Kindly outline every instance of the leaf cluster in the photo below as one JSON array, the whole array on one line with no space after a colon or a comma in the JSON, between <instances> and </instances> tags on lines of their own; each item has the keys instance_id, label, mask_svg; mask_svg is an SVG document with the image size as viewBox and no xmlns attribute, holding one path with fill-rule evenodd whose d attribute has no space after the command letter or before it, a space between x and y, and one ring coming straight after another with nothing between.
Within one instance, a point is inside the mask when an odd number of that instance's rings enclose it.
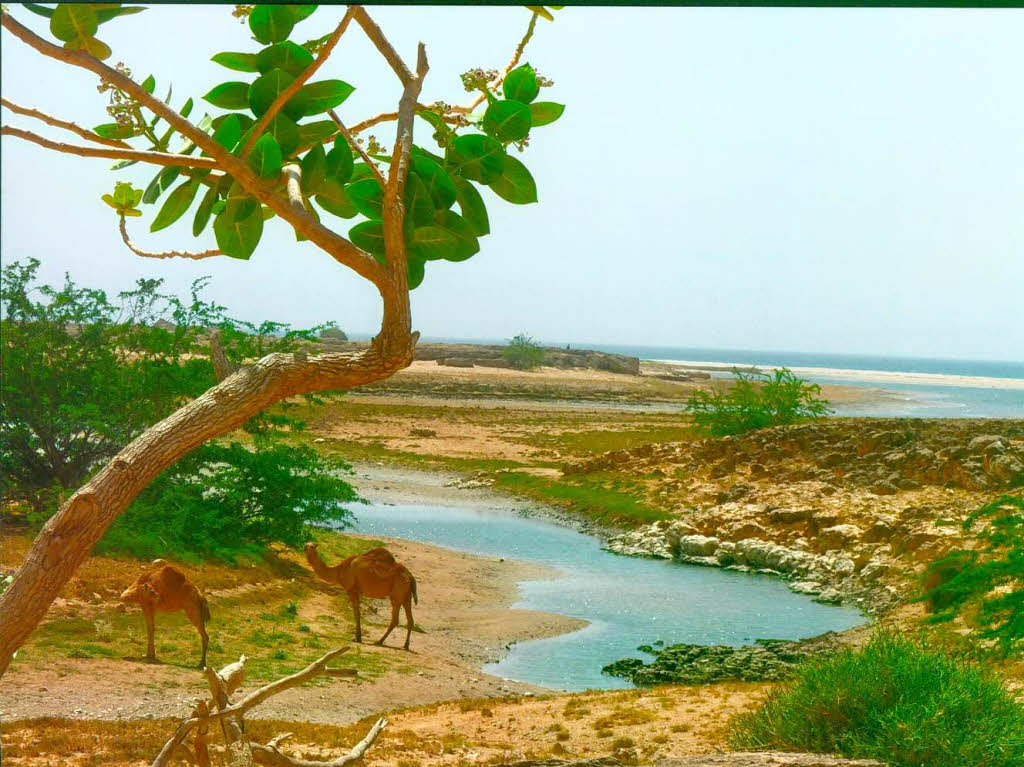
<instances>
[{"instance_id":1,"label":"leaf cluster","mask_svg":"<svg viewBox=\"0 0 1024 767\"><path fill-rule=\"evenodd\" d=\"M524 370L531 370L543 365L546 357L544 349L530 336L525 333L520 333L508 341L507 345L502 351L502 356L514 368Z\"/></svg>"},{"instance_id":2,"label":"leaf cluster","mask_svg":"<svg viewBox=\"0 0 1024 767\"><path fill-rule=\"evenodd\" d=\"M924 575L925 589L917 601L924 601L932 613L927 620L934 623L948 621L970 608L974 608L973 620L981 629L979 636L997 640L1003 653L1008 654L1018 648L1024 638L1024 496L1004 494L978 509L963 522L963 530L968 531L981 524L985 525L977 534L978 548L970 550L956 550L929 564Z\"/></svg>"},{"instance_id":3,"label":"leaf cluster","mask_svg":"<svg viewBox=\"0 0 1024 767\"><path fill-rule=\"evenodd\" d=\"M686 409L692 416L698 429L712 436L734 435L761 428L794 423L802 420L824 416L831 412L827 400L820 397L821 389L817 384L810 384L783 367L770 374L758 371L749 373L734 369L735 382L727 391L710 391L700 388L687 400Z\"/></svg>"}]
</instances>

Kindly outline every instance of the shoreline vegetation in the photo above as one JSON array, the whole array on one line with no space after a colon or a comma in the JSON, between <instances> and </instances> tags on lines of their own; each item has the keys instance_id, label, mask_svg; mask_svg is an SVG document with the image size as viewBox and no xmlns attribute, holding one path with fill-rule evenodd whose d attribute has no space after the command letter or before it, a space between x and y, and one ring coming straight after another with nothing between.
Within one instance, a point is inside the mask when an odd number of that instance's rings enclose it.
<instances>
[{"instance_id":1,"label":"shoreline vegetation","mask_svg":"<svg viewBox=\"0 0 1024 767\"><path fill-rule=\"evenodd\" d=\"M653 363L641 363L642 376L585 368L460 367L421 359L386 381L318 403L289 402L288 416L307 425L286 435L288 442L352 464L355 490L373 502L499 507L546 515L601 537L626 554L716 559L700 563L787 574L779 563L757 561L750 540L764 540L764 556L783 550L832 560L834 572L788 575L797 591L877 609L873 624L826 638L827 652L774 646L786 666L798 656L830 657L835 649L863 647L877 625L924 636L936 646L997 668L1011 694L1024 695L1024 665L1014 656L1001 659L965 638L967 618L926 626L924 605L911 602L926 564L969 538L958 523L999 491L1011 486L1024 441L1024 421L829 418L720 438L703 437L681 411L698 386L727 391L730 382L714 378L681 378ZM416 613L425 633L413 633L414 655L364 646L349 654L360 681L323 680L301 695L283 694L262 712L267 729L295 731L300 753L327 756L333 743L353 743L353 722L404 706L367 761L391 767L458 767L471 753L491 761L608 756L641 763L725 748L736 713L756 711L765 695L790 682L732 680L666 684L633 690L561 695L485 675L478 670L510 640L558 634L579 627L561 617L511 609L518 581L546 576L542 570L403 541L385 541L424 583L444 572L444 584L431 584L431 602ZM203 683L191 669L196 641L183 617L158 619L158 651L169 663L143 667L121 648L142 642L141 617L108 607L122 580L132 580L145 563L96 555L87 563L5 678L0 703L5 713L5 756L20 767L43 767L32 747L68 750L83 767L96 755L118 767L151 755L168 726L159 717L176 716ZM250 558L231 565L185 565L211 594L217 634L210 652L226 657L244 647L255 680L272 678L350 638L351 622L345 601L302 571L301 556L283 549L262 562ZM375 543L362 535L324 534L331 560ZM822 394L834 403L885 397L873 389L825 385ZM6 532L1 566L11 569L24 547ZM882 601L843 585L857 582L887 596ZM386 623L384 612L363 612L366 623ZM721 666L705 666L708 681L721 677ZM686 653L675 649L665 658L670 666ZM244 432L229 436L245 445Z\"/></svg>"}]
</instances>

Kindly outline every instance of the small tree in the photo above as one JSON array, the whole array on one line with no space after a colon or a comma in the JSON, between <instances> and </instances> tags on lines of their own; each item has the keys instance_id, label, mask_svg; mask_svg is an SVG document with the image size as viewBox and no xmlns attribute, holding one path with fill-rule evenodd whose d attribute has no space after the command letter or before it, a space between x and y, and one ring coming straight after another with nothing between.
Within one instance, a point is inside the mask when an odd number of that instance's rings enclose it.
<instances>
[{"instance_id":1,"label":"small tree","mask_svg":"<svg viewBox=\"0 0 1024 767\"><path fill-rule=\"evenodd\" d=\"M985 527L976 535L980 545L977 550L957 550L930 564L925 573L925 591L918 600L925 602L932 613L929 622L949 621L970 606L977 608L973 618L981 628L980 637L998 640L1002 653L1009 654L1024 641L1024 495L1002 495L971 514L963 523L963 530L968 531L983 523Z\"/></svg>"},{"instance_id":2,"label":"small tree","mask_svg":"<svg viewBox=\"0 0 1024 767\"><path fill-rule=\"evenodd\" d=\"M103 532L156 476L190 450L239 426L272 403L306 392L349 389L386 378L409 364L418 335L412 331L409 292L423 281L427 262L467 260L480 249L478 239L490 232L486 207L475 185L488 186L498 197L518 205L537 201L536 185L527 168L507 150L524 148L532 129L555 121L564 107L537 100L541 87L552 84L520 60L540 17L553 18L543 6L532 7L529 25L509 64L500 71L472 69L461 78L474 97L467 105L423 104L420 99L429 65L421 42L411 68L362 6L349 6L339 21L301 45L290 40L295 29L317 9L315 5L236 7L260 47L250 52L220 52L212 60L241 75L213 87L203 98L221 113L189 122L195 102L190 98L177 110L155 95L155 77L136 81L125 67L104 65L112 50L96 36L101 24L145 9L135 5L61 3L54 8L30 3L23 9L45 17L56 44L38 35L2 8L2 28L43 55L97 75L113 120L90 129L2 99L8 110L73 133L89 145L60 143L5 124L0 132L54 151L116 160L115 170L148 163L161 169L143 190L121 181L102 200L116 212L123 241L132 252L145 258L250 258L259 244L266 222L275 218L293 230L297 240L309 242L375 286L383 301L381 328L367 350L310 357L306 353L271 354L234 373L136 438L62 505L41 532L0 602L0 674ZM335 111L354 89L339 79L312 80L354 21L395 73L401 89L397 110L345 125ZM203 190L191 226L197 236L211 223L218 248L199 252L181 250L153 253L138 247L128 236L126 219L140 216L139 203L153 203L168 192L150 227L153 232L175 223L192 207ZM359 134L391 120L396 123L396 138L388 150L371 137L360 143ZM433 149L412 143L417 116L432 128ZM342 235L318 213L313 203L331 217L364 219Z\"/></svg>"},{"instance_id":3,"label":"small tree","mask_svg":"<svg viewBox=\"0 0 1024 767\"><path fill-rule=\"evenodd\" d=\"M346 333L335 325L331 324L320 332L320 338L338 341L348 341L348 337Z\"/></svg>"},{"instance_id":4,"label":"small tree","mask_svg":"<svg viewBox=\"0 0 1024 767\"><path fill-rule=\"evenodd\" d=\"M544 364L545 360L545 353L543 348L530 336L525 333L519 333L509 341L507 346L502 351L503 358L509 362L512 367L523 370L532 370Z\"/></svg>"},{"instance_id":5,"label":"small tree","mask_svg":"<svg viewBox=\"0 0 1024 767\"><path fill-rule=\"evenodd\" d=\"M736 369L732 370L736 378L734 385L726 391L710 391L699 388L687 401L686 409L693 417L698 429L712 436L733 435L760 428L789 424L802 420L820 417L831 412L827 400L820 397L821 388L816 384L810 384L795 375L786 367L769 374L761 372L746 373Z\"/></svg>"}]
</instances>

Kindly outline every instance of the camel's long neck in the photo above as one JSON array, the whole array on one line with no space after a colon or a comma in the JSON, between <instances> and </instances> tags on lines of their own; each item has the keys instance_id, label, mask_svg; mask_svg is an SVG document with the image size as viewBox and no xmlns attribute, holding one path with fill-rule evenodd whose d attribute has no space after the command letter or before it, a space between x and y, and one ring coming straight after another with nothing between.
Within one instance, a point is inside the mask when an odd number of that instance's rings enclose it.
<instances>
[{"instance_id":1,"label":"camel's long neck","mask_svg":"<svg viewBox=\"0 0 1024 767\"><path fill-rule=\"evenodd\" d=\"M307 552L307 558L315 574L322 580L333 582L334 580L332 569L325 564L319 554L315 549Z\"/></svg>"}]
</instances>

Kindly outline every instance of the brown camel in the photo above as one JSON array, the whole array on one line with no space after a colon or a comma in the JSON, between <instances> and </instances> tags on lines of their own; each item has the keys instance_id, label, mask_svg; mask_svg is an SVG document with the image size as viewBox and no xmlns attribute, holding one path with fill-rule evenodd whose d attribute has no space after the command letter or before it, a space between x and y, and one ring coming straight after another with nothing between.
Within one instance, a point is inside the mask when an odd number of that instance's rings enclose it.
<instances>
[{"instance_id":1,"label":"brown camel","mask_svg":"<svg viewBox=\"0 0 1024 767\"><path fill-rule=\"evenodd\" d=\"M147 661L156 662L154 639L155 613L168 613L183 610L198 632L202 643L202 655L199 665L200 670L206 666L208 635L204 626L211 619L207 601L181 571L167 564L162 560L154 560L157 568L141 575L132 586L122 593L120 598L123 603L137 603L142 608L147 630Z\"/></svg>"},{"instance_id":2,"label":"brown camel","mask_svg":"<svg viewBox=\"0 0 1024 767\"><path fill-rule=\"evenodd\" d=\"M389 551L378 546L360 555L351 556L332 567L328 567L321 558L315 543L307 543L305 547L306 556L317 576L325 582L340 585L347 593L355 618L355 642L362 642L360 610L360 598L390 599L392 609L391 622L385 633L375 644L381 645L398 624L400 608L404 607L407 623L407 635L403 647L408 651L413 624L412 602L418 603L416 580L405 566L397 562Z\"/></svg>"}]
</instances>

